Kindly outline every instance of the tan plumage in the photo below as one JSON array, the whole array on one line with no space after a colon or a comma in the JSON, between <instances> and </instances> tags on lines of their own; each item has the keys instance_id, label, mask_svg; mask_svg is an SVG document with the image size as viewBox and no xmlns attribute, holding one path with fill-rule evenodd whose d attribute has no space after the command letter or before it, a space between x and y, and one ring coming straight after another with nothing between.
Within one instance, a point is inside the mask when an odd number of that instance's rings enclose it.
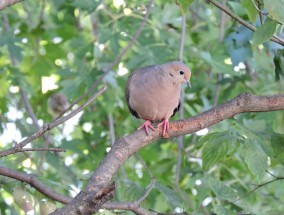
<instances>
[{"instance_id":1,"label":"tan plumage","mask_svg":"<svg viewBox=\"0 0 284 215\"><path fill-rule=\"evenodd\" d=\"M174 61L163 64L150 66L138 69L129 76L126 87L126 99L129 110L135 117L143 119L147 121L140 127L145 127L147 134L148 132L148 127L153 128L150 124L150 122L163 122L158 125L164 125L164 135L168 130L168 119L175 114L179 107L181 92L181 83L189 83L191 72L189 68L184 64L178 61Z\"/></svg>"},{"instance_id":2,"label":"tan plumage","mask_svg":"<svg viewBox=\"0 0 284 215\"><path fill-rule=\"evenodd\" d=\"M69 107L69 103L66 96L64 94L60 93L56 93L52 95L51 95L48 100L48 110L51 115L55 118L57 117L64 111Z\"/></svg>"}]
</instances>

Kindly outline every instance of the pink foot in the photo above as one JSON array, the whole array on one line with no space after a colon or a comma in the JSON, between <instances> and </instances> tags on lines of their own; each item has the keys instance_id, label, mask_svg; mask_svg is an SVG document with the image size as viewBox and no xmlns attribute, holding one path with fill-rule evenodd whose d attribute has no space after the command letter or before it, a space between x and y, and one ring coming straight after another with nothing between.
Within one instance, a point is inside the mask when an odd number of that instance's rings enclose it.
<instances>
[{"instance_id":1,"label":"pink foot","mask_svg":"<svg viewBox=\"0 0 284 215\"><path fill-rule=\"evenodd\" d=\"M158 124L158 127L163 126L163 135L164 137L166 133L169 132L169 123L168 119L164 119L161 123Z\"/></svg>"},{"instance_id":2,"label":"pink foot","mask_svg":"<svg viewBox=\"0 0 284 215\"><path fill-rule=\"evenodd\" d=\"M139 130L143 128L145 128L146 133L149 135L149 128L153 130L154 132L155 130L155 128L151 125L151 121L150 120L146 120L137 130Z\"/></svg>"}]
</instances>

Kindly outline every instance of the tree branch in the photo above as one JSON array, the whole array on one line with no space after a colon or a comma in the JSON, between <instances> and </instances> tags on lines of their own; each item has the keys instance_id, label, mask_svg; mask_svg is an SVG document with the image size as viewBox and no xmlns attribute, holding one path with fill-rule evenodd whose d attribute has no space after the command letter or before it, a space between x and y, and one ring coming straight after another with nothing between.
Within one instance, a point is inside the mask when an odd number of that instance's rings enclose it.
<instances>
[{"instance_id":1,"label":"tree branch","mask_svg":"<svg viewBox=\"0 0 284 215\"><path fill-rule=\"evenodd\" d=\"M43 151L47 152L45 151L61 152L66 152L66 151L65 149L57 148L47 148L41 147L43 148L22 148L17 150L17 152L21 152L34 151Z\"/></svg>"},{"instance_id":2,"label":"tree branch","mask_svg":"<svg viewBox=\"0 0 284 215\"><path fill-rule=\"evenodd\" d=\"M0 175L1 175L15 179L26 183L30 185L43 194L47 197L64 204L67 204L72 201L72 198L67 196L62 195L58 193L37 179L35 175L31 174L24 173L4 167L0 167ZM111 202L107 203L100 207L102 208L110 210L129 210L141 215L151 215L155 213L150 212L145 209L141 208L140 205L146 198L149 194L153 188L155 183L155 179L152 179L152 180L143 196L141 198L134 202Z\"/></svg>"},{"instance_id":3,"label":"tree branch","mask_svg":"<svg viewBox=\"0 0 284 215\"><path fill-rule=\"evenodd\" d=\"M19 2L23 1L24 0L1 0L0 3L0 10L2 10L9 6L13 5Z\"/></svg>"},{"instance_id":4,"label":"tree branch","mask_svg":"<svg viewBox=\"0 0 284 215\"><path fill-rule=\"evenodd\" d=\"M55 120L55 121L49 124L44 125L42 129L38 130L37 132L25 139L19 143L14 147L10 148L11 149L5 150L0 152L0 157L6 156L12 154L18 153L20 148L21 149L29 143L38 138L48 131L59 125L63 123L69 119L73 117L80 112L87 106L95 99L104 92L107 88L106 86L103 86L101 89L90 98L81 106L67 115Z\"/></svg>"},{"instance_id":5,"label":"tree branch","mask_svg":"<svg viewBox=\"0 0 284 215\"><path fill-rule=\"evenodd\" d=\"M36 117L31 105L28 99L26 92L21 87L20 91L21 97L24 103L25 108L30 118L32 119L33 123L33 124L37 130L40 130L41 128L38 122L38 121L37 117ZM42 150L43 152L38 165L38 174L40 174L42 169L43 162L45 158L45 155L47 150ZM44 143L43 148L47 148L49 145L51 141L50 135L43 134ZM21 151L23 151L22 149Z\"/></svg>"},{"instance_id":6,"label":"tree branch","mask_svg":"<svg viewBox=\"0 0 284 215\"><path fill-rule=\"evenodd\" d=\"M267 173L273 177L274 177L274 179L266 182L262 184L256 185L255 185L256 187L251 190L247 193L237 199L231 202L234 203L246 197L258 189L262 187L267 185L268 184L272 183L279 180L283 180L284 178L284 177L278 176L277 176L273 174L268 171L266 171Z\"/></svg>"},{"instance_id":7,"label":"tree branch","mask_svg":"<svg viewBox=\"0 0 284 215\"><path fill-rule=\"evenodd\" d=\"M55 200L64 204L71 201L73 199L72 198L64 196L58 193L54 190L53 190L49 187L38 180L35 176L36 175L28 174L24 173L4 167L1 167L0 165L0 173L1 175L16 179L20 181L25 182L29 184L43 194Z\"/></svg>"},{"instance_id":8,"label":"tree branch","mask_svg":"<svg viewBox=\"0 0 284 215\"><path fill-rule=\"evenodd\" d=\"M144 131L140 130L133 133L125 137L119 138L115 143L110 151L98 167L91 177L84 191L85 195L80 193L76 196L74 200L64 207L55 211L53 215L69 214L70 215L77 215L78 209L79 208L79 212L86 215L90 214L91 207L95 206L96 202L92 201L93 205L88 204L86 201L86 195L95 195L102 190L102 187L107 187L118 170L127 158L143 147L153 142L162 138L162 128L157 128L157 130L152 132L150 135L146 135ZM246 112L264 112L280 110L284 110L284 94L280 95L266 96L255 96L248 93L243 93L233 99L226 102L200 114L187 119L175 121L170 124L170 130L166 138L193 133L204 128L211 126L228 118L230 118L238 114Z\"/></svg>"},{"instance_id":9,"label":"tree branch","mask_svg":"<svg viewBox=\"0 0 284 215\"><path fill-rule=\"evenodd\" d=\"M217 1L215 0L209 0L210 2L220 9L226 13L241 24L253 31L256 31L256 27L250 24L244 20L240 17L236 15L230 10ZM284 46L284 40L276 36L272 36L270 39L270 40L283 46Z\"/></svg>"}]
</instances>

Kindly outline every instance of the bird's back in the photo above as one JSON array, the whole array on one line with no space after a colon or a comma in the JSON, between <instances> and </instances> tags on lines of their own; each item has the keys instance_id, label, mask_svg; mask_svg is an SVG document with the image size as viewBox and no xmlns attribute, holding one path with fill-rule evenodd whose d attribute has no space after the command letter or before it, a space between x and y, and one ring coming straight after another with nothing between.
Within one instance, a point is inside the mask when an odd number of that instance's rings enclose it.
<instances>
[{"instance_id":1,"label":"bird's back","mask_svg":"<svg viewBox=\"0 0 284 215\"><path fill-rule=\"evenodd\" d=\"M179 105L181 86L173 84L169 78L168 78L160 65L156 65L154 66L150 66L138 69L130 75L127 82L126 91L126 98L128 107L130 111L135 117L140 118L154 122L158 122L170 117L177 111Z\"/></svg>"}]
</instances>

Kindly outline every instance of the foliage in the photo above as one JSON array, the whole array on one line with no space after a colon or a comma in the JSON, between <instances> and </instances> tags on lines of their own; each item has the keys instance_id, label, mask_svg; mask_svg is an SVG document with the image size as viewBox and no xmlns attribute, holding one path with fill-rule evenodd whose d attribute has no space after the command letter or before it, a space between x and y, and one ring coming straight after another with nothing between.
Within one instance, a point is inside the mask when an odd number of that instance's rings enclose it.
<instances>
[{"instance_id":1,"label":"foliage","mask_svg":"<svg viewBox=\"0 0 284 215\"><path fill-rule=\"evenodd\" d=\"M221 103L243 92L250 92L257 95L268 95L283 93L283 74L284 66L283 47L268 40L274 34L283 38L283 1L264 0L264 10L270 14L264 17L265 22L261 24L258 13L251 1L238 0L227 2L227 6L237 15L256 26L258 30L254 33L225 15L225 25L220 27L220 10L211 5L206 1L176 1L165 1L157 0L152 9L150 17L136 42L104 79L104 83L108 84L108 90L84 110L77 122L68 121L50 132L53 147L60 147L66 149L65 153L46 153L42 174L38 177L44 183L62 194L73 196L84 187L90 175L107 153L106 149L111 146L111 135L109 131L109 115L113 116L116 137L120 137L135 131L141 121L134 119L128 111L124 99L124 88L128 74L136 68L178 59L181 28L181 17L183 13L187 15L184 55L183 61L192 69L192 91L185 90L184 117L190 117L213 106L215 96L219 94L217 102ZM0 112L1 116L0 137L0 149L5 150L36 131L31 119L26 110L19 92L22 88L28 95L29 101L41 126L53 120L48 112L47 103L49 96L56 92L63 92L68 98L69 102L73 102L87 91L94 82L99 79L103 71L128 44L144 16L148 1L89 0L79 1L67 0L35 1L27 0L1 11L0 64ZM279 112L242 114L213 126L204 132L185 136L179 184L174 183L177 167L178 149L175 139L159 141L142 149L139 153L157 180L155 187L141 206L164 213L179 211L200 214L235 214L241 212L252 214L276 213L283 211L284 191L282 180L265 186L242 199L233 202L254 188L254 184L260 184L273 179L266 171L272 172L276 175L284 176L284 157L283 153L284 135L284 112ZM115 201L135 201L142 195L151 178L136 157L130 157L114 179L118 183ZM19 202L12 193L26 193L36 206L37 212L46 208L54 208L54 202L28 185L15 180L1 177L0 190L0 214L23 214ZM42 152L27 152L14 154L0 159L0 165L28 173L38 174ZM45 141L41 138L32 142L29 147L41 147ZM56 203L58 207L63 205Z\"/></svg>"}]
</instances>

